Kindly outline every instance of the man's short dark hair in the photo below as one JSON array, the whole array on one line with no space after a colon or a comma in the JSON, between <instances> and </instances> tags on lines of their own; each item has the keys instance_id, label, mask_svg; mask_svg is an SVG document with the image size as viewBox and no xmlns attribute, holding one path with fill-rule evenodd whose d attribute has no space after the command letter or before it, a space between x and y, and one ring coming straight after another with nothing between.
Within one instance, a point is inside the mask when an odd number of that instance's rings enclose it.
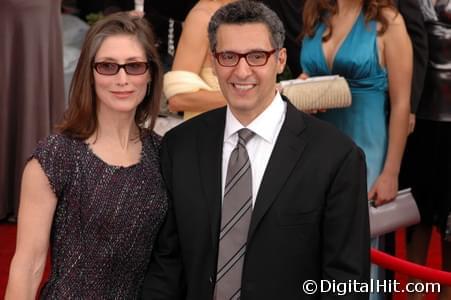
<instances>
[{"instance_id":1,"label":"man's short dark hair","mask_svg":"<svg viewBox=\"0 0 451 300\"><path fill-rule=\"evenodd\" d=\"M217 10L210 20L208 27L208 35L211 52L215 52L217 44L217 31L220 26L225 24L234 25L242 25L251 23L264 24L270 33L270 40L272 45L275 49L279 49L283 47L285 36L285 30L282 22L275 12L262 3L250 0L238 0L240 1L233 2L226 5Z\"/></svg>"}]
</instances>

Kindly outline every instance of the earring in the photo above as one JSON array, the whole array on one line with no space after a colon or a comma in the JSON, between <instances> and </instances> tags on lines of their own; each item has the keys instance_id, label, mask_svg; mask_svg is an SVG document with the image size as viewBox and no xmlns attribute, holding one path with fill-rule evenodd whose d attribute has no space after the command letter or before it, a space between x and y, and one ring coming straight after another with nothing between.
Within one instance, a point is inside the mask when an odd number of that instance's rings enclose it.
<instances>
[{"instance_id":1,"label":"earring","mask_svg":"<svg viewBox=\"0 0 451 300\"><path fill-rule=\"evenodd\" d=\"M150 96L151 92L151 83L150 85L151 81L150 80L147 84L146 98L148 96Z\"/></svg>"}]
</instances>

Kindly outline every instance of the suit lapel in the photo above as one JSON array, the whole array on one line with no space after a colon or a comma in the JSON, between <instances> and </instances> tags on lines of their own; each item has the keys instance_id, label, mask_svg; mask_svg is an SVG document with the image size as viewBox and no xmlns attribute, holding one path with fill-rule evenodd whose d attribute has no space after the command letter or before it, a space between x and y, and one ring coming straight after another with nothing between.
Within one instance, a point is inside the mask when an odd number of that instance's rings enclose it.
<instances>
[{"instance_id":1,"label":"suit lapel","mask_svg":"<svg viewBox=\"0 0 451 300\"><path fill-rule=\"evenodd\" d=\"M248 237L249 242L259 223L271 205L277 197L300 157L307 143L305 138L303 138L302 133L305 128L305 123L300 113L292 104L287 101L287 108L286 117L281 129L274 148L264 174L258 193L253 211Z\"/></svg>"},{"instance_id":2,"label":"suit lapel","mask_svg":"<svg viewBox=\"0 0 451 300\"><path fill-rule=\"evenodd\" d=\"M199 154L198 152L200 177L208 211L209 226L211 227L211 239L213 243L213 249L216 249L218 240L219 232L221 209L221 203L222 155L223 141L225 122L225 109L222 109L208 114L204 122L205 127L200 130L198 136Z\"/></svg>"}]
</instances>

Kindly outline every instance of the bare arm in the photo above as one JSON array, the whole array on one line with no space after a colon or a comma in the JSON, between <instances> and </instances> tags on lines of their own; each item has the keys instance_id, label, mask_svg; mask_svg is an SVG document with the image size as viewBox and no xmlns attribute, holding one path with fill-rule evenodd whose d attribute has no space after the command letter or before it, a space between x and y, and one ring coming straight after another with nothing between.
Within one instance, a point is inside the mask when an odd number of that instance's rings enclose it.
<instances>
[{"instance_id":1,"label":"bare arm","mask_svg":"<svg viewBox=\"0 0 451 300\"><path fill-rule=\"evenodd\" d=\"M184 93L176 95L168 99L169 103L169 110L174 112L181 111L206 111L224 106L226 105L226 101L224 97L220 91L212 91L198 90L200 91L189 93Z\"/></svg>"},{"instance_id":2,"label":"bare arm","mask_svg":"<svg viewBox=\"0 0 451 300\"><path fill-rule=\"evenodd\" d=\"M8 283L5 298L7 300L11 299L15 300L22 299L34 299L43 276L49 244L50 231L57 200L55 195L51 189L49 182L46 176L37 160L33 159L26 166L23 174L21 191L20 204L18 219L17 244L15 253L11 263Z\"/></svg>"},{"instance_id":3,"label":"bare arm","mask_svg":"<svg viewBox=\"0 0 451 300\"><path fill-rule=\"evenodd\" d=\"M183 29L178 45L172 68L175 71L180 70L192 72L199 75L209 52L209 46L207 34L207 29L211 14L202 9L193 9L187 17L185 21ZM204 111L223 106L226 104L225 99L219 91L209 91L202 90L195 92L178 94L168 99L169 103L169 109L172 111Z\"/></svg>"},{"instance_id":4,"label":"bare arm","mask_svg":"<svg viewBox=\"0 0 451 300\"><path fill-rule=\"evenodd\" d=\"M394 19L394 12L389 11L388 15L391 22L386 32L383 37L383 55L388 72L390 107L389 129L388 136L388 149L382 173L377 179L370 191L368 197L376 200L376 205L380 205L395 198L398 188L398 175L408 133L410 106L410 98L413 62L412 46L401 15L397 15Z\"/></svg>"}]
</instances>

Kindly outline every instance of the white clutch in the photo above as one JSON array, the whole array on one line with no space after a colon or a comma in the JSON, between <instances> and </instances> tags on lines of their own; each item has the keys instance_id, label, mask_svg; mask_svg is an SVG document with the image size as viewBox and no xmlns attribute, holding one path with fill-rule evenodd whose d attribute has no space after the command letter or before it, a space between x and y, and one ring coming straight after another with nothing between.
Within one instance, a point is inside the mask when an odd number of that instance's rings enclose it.
<instances>
[{"instance_id":1,"label":"white clutch","mask_svg":"<svg viewBox=\"0 0 451 300\"><path fill-rule=\"evenodd\" d=\"M352 98L350 89L346 80L342 77L337 75L325 76L311 77L305 80L298 79L282 81L280 83L283 90L283 94L288 97L295 107L296 107L300 110L312 110L338 108L347 107L352 104Z\"/></svg>"},{"instance_id":2,"label":"white clutch","mask_svg":"<svg viewBox=\"0 0 451 300\"><path fill-rule=\"evenodd\" d=\"M395 231L400 228L410 226L420 222L420 216L418 208L409 187L409 189L399 191L397 196L393 201L375 208L369 201L369 209L370 231L371 237L376 237L391 232Z\"/></svg>"}]
</instances>

